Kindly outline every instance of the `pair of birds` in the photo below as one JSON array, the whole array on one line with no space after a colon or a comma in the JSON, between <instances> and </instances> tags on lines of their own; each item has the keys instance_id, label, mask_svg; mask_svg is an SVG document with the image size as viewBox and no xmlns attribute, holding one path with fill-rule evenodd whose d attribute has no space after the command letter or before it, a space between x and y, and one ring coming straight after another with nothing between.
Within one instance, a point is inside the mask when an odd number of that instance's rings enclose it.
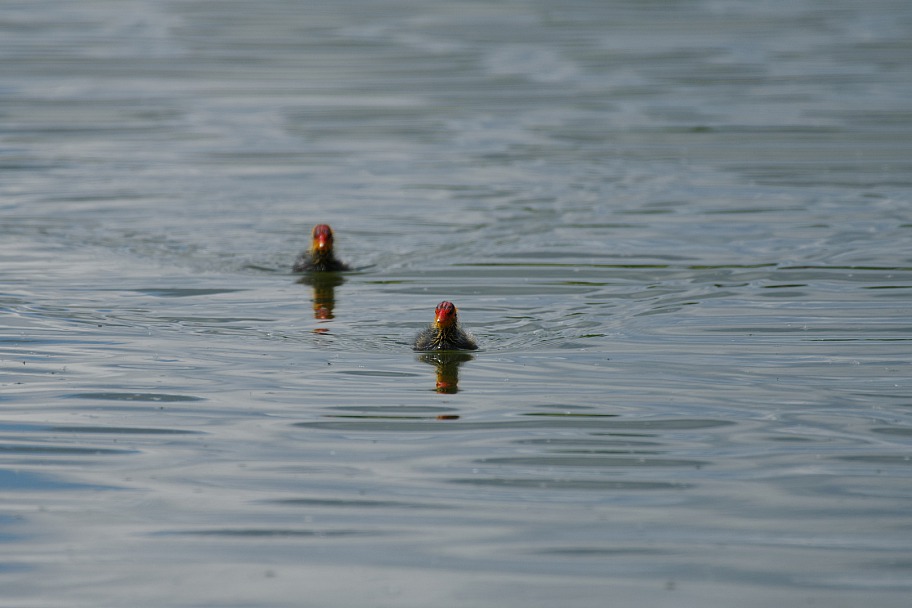
<instances>
[{"instance_id":1,"label":"pair of birds","mask_svg":"<svg viewBox=\"0 0 912 608\"><path fill-rule=\"evenodd\" d=\"M459 326L456 307L452 302L443 301L435 308L435 321L416 336L413 347L417 351L433 351L476 350L477 345L473 337ZM293 272L332 272L349 270L349 266L336 258L333 251L333 232L328 224L318 224L313 228L311 248L300 255L293 266Z\"/></svg>"}]
</instances>

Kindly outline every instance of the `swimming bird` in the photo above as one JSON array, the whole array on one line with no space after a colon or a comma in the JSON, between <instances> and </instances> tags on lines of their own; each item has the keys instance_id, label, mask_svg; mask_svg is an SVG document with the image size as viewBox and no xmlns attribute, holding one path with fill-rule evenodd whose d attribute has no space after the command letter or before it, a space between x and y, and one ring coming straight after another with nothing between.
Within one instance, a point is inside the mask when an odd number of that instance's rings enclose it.
<instances>
[{"instance_id":1,"label":"swimming bird","mask_svg":"<svg viewBox=\"0 0 912 608\"><path fill-rule=\"evenodd\" d=\"M419 351L472 350L478 349L474 338L459 326L456 307L452 302L443 301L435 308L435 321L417 335L414 344L414 350Z\"/></svg>"},{"instance_id":2,"label":"swimming bird","mask_svg":"<svg viewBox=\"0 0 912 608\"><path fill-rule=\"evenodd\" d=\"M347 265L335 258L333 250L333 232L328 224L318 224L312 230L312 244L310 249L300 255L293 265L293 272L324 271L341 271L350 269Z\"/></svg>"}]
</instances>

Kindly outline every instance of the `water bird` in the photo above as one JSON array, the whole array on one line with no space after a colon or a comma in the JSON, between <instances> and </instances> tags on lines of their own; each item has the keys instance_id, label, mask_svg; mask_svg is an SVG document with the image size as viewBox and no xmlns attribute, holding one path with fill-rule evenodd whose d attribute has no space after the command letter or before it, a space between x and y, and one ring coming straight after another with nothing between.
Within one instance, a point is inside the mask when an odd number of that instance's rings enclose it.
<instances>
[{"instance_id":1,"label":"water bird","mask_svg":"<svg viewBox=\"0 0 912 608\"><path fill-rule=\"evenodd\" d=\"M319 224L313 227L311 248L299 256L293 266L293 272L306 272L341 271L350 269L347 265L335 257L333 249L334 236L331 227L326 224Z\"/></svg>"},{"instance_id":2,"label":"water bird","mask_svg":"<svg viewBox=\"0 0 912 608\"><path fill-rule=\"evenodd\" d=\"M477 346L474 338L460 327L457 316L457 308L452 302L443 301L435 308L435 321L419 333L416 337L413 350L420 351L476 350Z\"/></svg>"}]
</instances>

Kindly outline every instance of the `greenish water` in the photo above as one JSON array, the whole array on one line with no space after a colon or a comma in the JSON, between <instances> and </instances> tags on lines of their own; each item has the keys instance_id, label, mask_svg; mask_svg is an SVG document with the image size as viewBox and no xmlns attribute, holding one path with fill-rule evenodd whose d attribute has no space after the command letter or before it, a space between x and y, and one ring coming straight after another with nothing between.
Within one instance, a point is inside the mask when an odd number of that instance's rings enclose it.
<instances>
[{"instance_id":1,"label":"greenish water","mask_svg":"<svg viewBox=\"0 0 912 608\"><path fill-rule=\"evenodd\" d=\"M765 606L772 604L907 606L912 569L912 373L912 113L912 10L904 2L536 2L341 2L313 7L291 2L99 2L11 2L0 8L0 370L0 606L593 606L612 598L618 605ZM481 349L461 357L415 354L410 343L443 299L454 301ZM356 270L333 277L300 277L288 271L315 223L332 224L339 256Z\"/></svg>"}]
</instances>

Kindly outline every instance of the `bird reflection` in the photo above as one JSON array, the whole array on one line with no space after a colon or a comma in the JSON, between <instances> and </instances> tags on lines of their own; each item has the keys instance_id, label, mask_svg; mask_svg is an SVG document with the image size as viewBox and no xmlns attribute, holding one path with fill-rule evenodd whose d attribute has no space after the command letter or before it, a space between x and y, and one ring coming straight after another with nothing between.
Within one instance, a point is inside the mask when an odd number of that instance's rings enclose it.
<instances>
[{"instance_id":1,"label":"bird reflection","mask_svg":"<svg viewBox=\"0 0 912 608\"><path fill-rule=\"evenodd\" d=\"M461 364L467 361L474 359L473 355L464 352L446 351L438 351L436 352L430 352L419 355L419 360L432 365L436 366L436 392L440 393L451 394L458 392L458 369Z\"/></svg>"},{"instance_id":2,"label":"bird reflection","mask_svg":"<svg viewBox=\"0 0 912 608\"><path fill-rule=\"evenodd\" d=\"M320 273L310 273L303 276L298 282L302 284L309 285L313 288L313 306L314 318L320 320L330 320L334 318L333 312L335 304L335 288L343 284L345 280L342 276L335 272L322 272Z\"/></svg>"}]
</instances>

